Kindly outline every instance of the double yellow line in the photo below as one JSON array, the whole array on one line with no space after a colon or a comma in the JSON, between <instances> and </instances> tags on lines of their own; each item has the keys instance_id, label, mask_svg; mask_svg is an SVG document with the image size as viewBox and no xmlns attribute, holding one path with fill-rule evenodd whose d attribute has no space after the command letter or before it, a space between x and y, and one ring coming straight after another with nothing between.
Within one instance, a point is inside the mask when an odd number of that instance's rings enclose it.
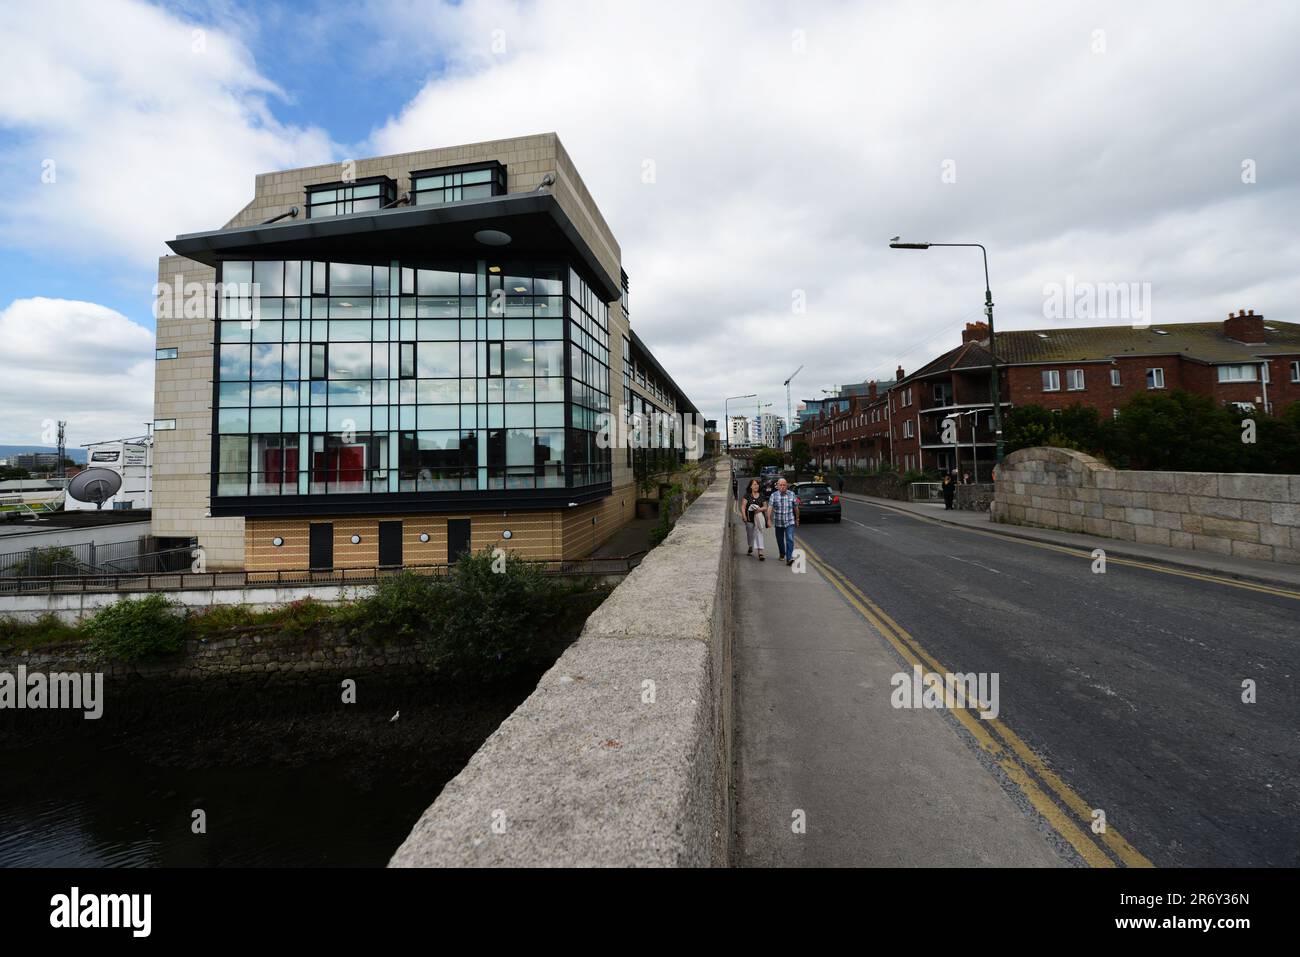
<instances>
[{"instance_id":1,"label":"double yellow line","mask_svg":"<svg viewBox=\"0 0 1300 957\"><path fill-rule=\"evenodd\" d=\"M975 739L981 749L990 756L1044 819L1093 867L1115 867L1117 862L1125 867L1152 867L1152 863L1108 824L1103 833L1095 835L1091 831L1093 809L1038 757L1026 743L999 719L981 719L974 711L988 710L987 703L970 701L967 708L952 708L953 715ZM836 590L869 622L884 636L909 665L942 674L950 673L904 629L842 574L830 566L805 544L800 544L811 563Z\"/></svg>"}]
</instances>

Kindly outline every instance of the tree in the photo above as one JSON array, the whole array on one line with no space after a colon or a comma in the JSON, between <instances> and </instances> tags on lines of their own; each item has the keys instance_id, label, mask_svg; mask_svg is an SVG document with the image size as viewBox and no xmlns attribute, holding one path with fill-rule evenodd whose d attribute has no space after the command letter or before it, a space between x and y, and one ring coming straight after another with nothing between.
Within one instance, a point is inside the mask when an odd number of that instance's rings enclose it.
<instances>
[{"instance_id":1,"label":"tree","mask_svg":"<svg viewBox=\"0 0 1300 957\"><path fill-rule=\"evenodd\" d=\"M1055 411L1035 404L1014 407L1007 415L1004 424L1005 447L1007 453L1023 448L1046 446L1072 449L1090 454L1100 453L1104 446L1105 431L1097 410L1091 406L1076 403L1064 409Z\"/></svg>"},{"instance_id":2,"label":"tree","mask_svg":"<svg viewBox=\"0 0 1300 957\"><path fill-rule=\"evenodd\" d=\"M802 440L798 440L793 443L792 452L793 464L796 474L802 473L806 470L811 458L811 451L807 443Z\"/></svg>"},{"instance_id":3,"label":"tree","mask_svg":"<svg viewBox=\"0 0 1300 957\"><path fill-rule=\"evenodd\" d=\"M1241 441L1240 414L1238 410L1216 404L1212 398L1174 389L1171 393L1151 392L1135 395L1121 410L1107 437L1108 452L1117 463L1129 468L1155 470L1232 472L1241 470L1245 460L1245 444Z\"/></svg>"},{"instance_id":4,"label":"tree","mask_svg":"<svg viewBox=\"0 0 1300 957\"><path fill-rule=\"evenodd\" d=\"M775 466L779 468L784 464L784 457L780 452L774 449L766 447L760 447L755 450L753 456L753 466L757 471L766 466Z\"/></svg>"}]
</instances>

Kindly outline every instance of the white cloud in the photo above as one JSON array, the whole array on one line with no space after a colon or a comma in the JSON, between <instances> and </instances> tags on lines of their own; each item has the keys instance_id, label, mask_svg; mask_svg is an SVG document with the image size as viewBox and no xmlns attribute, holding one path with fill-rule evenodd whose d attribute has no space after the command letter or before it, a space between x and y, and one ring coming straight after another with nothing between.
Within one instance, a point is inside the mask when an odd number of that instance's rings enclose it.
<instances>
[{"instance_id":1,"label":"white cloud","mask_svg":"<svg viewBox=\"0 0 1300 957\"><path fill-rule=\"evenodd\" d=\"M0 411L0 444L53 444L44 434L50 421L67 420L67 445L141 434L152 417L154 333L113 310L91 302L37 297L13 301L0 312Z\"/></svg>"},{"instance_id":2,"label":"white cloud","mask_svg":"<svg viewBox=\"0 0 1300 957\"><path fill-rule=\"evenodd\" d=\"M0 84L0 128L9 128L13 142L2 155L6 175L0 181L0 241L36 252L62 256L90 255L101 261L125 260L141 274L141 302L148 302L150 262L168 252L163 241L183 232L223 223L252 198L254 173L329 160L334 147L324 130L279 124L269 107L281 93L260 72L235 32L203 24L135 0L88 0L51 5L35 3L8 5L0 45L7 80ZM42 180L52 161L54 182Z\"/></svg>"},{"instance_id":3,"label":"white cloud","mask_svg":"<svg viewBox=\"0 0 1300 957\"><path fill-rule=\"evenodd\" d=\"M1300 122L1300 94L1290 80L1300 10L1282 3L1261 3L1246 12L1206 3L1046 5L1041 4L664 2L644 4L567 0L521 4L495 0L471 5L390 3L387 14L414 46L435 40L447 49L447 68L374 134L374 154L550 130L558 132L615 232L632 282L632 321L678 382L707 412L721 416L724 395L755 391L784 411L783 379L802 361L795 400L834 384L911 369L959 342L961 323L981 316L984 282L977 250L890 251L888 237L987 243L1000 327L1043 326L1042 286L1070 275L1091 282L1151 282L1157 315L1165 321L1210 320L1240 305L1295 321L1294 224L1300 205L1292 137ZM1241 183L1241 162L1258 161L1258 184ZM806 291L808 314L791 315L791 294ZM640 181L644 159L656 161L657 183ZM941 182L942 163L955 160L956 183ZM1096 29L1105 30L1105 53L1092 52Z\"/></svg>"}]
</instances>

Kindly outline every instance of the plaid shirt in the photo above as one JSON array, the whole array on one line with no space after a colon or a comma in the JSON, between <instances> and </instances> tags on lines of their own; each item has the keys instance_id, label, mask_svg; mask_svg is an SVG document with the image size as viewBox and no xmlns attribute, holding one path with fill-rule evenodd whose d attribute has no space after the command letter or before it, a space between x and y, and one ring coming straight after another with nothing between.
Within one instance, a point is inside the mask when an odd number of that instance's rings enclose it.
<instances>
[{"instance_id":1,"label":"plaid shirt","mask_svg":"<svg viewBox=\"0 0 1300 957\"><path fill-rule=\"evenodd\" d=\"M768 502L773 511L773 526L781 527L795 524L794 512L796 503L796 498L793 492L788 490L784 492L778 490L771 495Z\"/></svg>"}]
</instances>

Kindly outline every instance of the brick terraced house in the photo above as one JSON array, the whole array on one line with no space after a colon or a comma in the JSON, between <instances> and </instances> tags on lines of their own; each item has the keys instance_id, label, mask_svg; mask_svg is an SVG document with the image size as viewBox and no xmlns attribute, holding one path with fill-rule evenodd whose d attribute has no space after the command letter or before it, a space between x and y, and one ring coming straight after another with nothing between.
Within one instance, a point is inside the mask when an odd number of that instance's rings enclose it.
<instances>
[{"instance_id":1,"label":"brick terraced house","mask_svg":"<svg viewBox=\"0 0 1300 957\"><path fill-rule=\"evenodd\" d=\"M1007 331L997 333L1000 398L1004 415L1013 406L1035 404L1058 410L1079 402L1112 417L1135 393L1178 389L1209 396L1217 401L1279 413L1300 398L1300 323L1266 322L1262 315L1242 310L1221 322L1162 324L1137 329L1130 325ZM813 417L802 427L816 464L831 468L874 468L887 461L900 471L958 469L987 480L997 450L992 422L988 326L982 322L967 324L961 344L907 376L899 368L894 385L866 397L852 396L847 411ZM943 442L944 421L952 417L956 423L956 444Z\"/></svg>"}]
</instances>

